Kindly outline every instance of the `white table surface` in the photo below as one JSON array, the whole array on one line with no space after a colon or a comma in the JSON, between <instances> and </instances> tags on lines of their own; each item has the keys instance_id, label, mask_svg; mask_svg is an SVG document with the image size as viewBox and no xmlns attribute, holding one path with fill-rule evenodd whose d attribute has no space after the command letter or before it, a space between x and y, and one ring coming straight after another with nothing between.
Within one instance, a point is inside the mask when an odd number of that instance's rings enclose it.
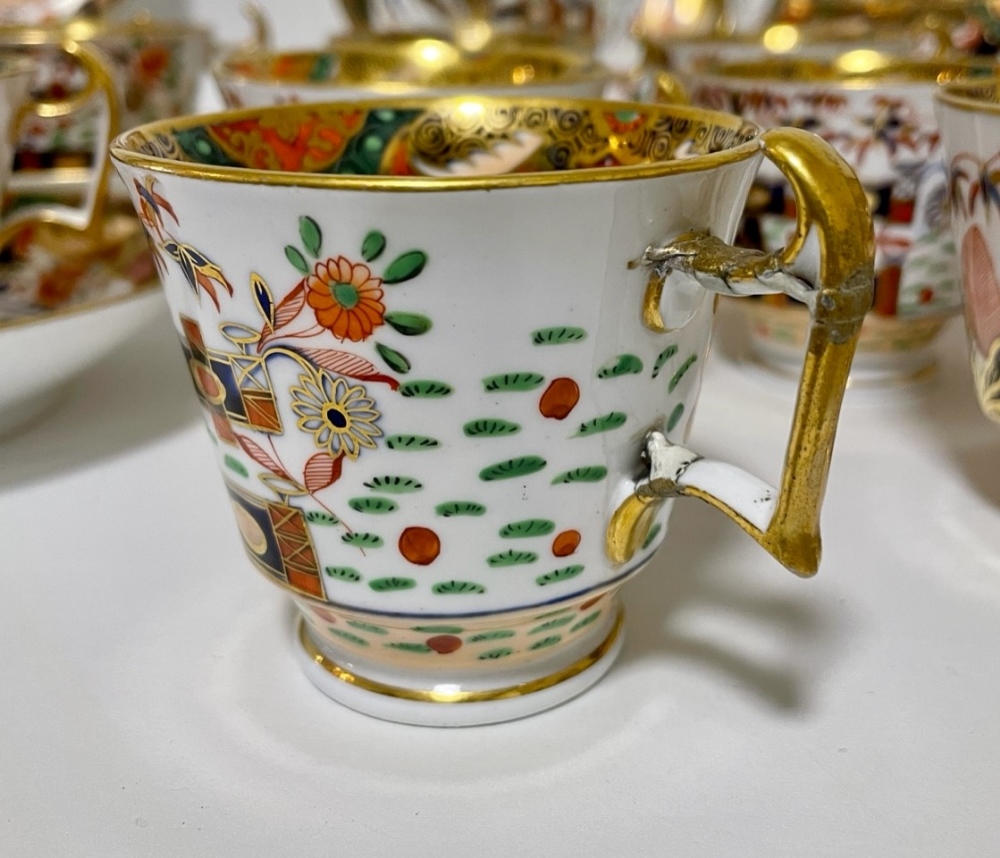
<instances>
[{"instance_id":1,"label":"white table surface","mask_svg":"<svg viewBox=\"0 0 1000 858\"><path fill-rule=\"evenodd\" d=\"M79 381L61 406L26 433L0 443L0 855L5 856L535 856L988 856L1000 853L1000 431L981 418L972 397L961 328L954 324L939 345L944 362L936 381L910 394L848 395L824 513L825 559L819 578L803 582L785 572L719 513L693 500L678 504L666 544L651 568L627 585L628 634L623 656L607 677L582 697L545 714L507 725L448 731L385 724L339 707L310 686L291 659L291 612L284 596L245 562L178 347L165 317ZM691 444L776 478L789 419L792 391L730 360L742 348L731 311L720 320L727 343L711 359Z\"/></svg>"}]
</instances>

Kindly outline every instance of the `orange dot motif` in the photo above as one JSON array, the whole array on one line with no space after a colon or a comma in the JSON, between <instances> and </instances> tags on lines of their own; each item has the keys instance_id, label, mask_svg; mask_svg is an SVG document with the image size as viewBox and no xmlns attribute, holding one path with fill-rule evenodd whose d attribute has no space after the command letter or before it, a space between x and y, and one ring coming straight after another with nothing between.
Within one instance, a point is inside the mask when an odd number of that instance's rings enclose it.
<instances>
[{"instance_id":1,"label":"orange dot motif","mask_svg":"<svg viewBox=\"0 0 1000 858\"><path fill-rule=\"evenodd\" d=\"M544 417L557 420L563 420L571 413L578 403L580 398L580 390L578 384L570 378L562 377L553 380L542 396L539 405L539 410Z\"/></svg>"},{"instance_id":2,"label":"orange dot motif","mask_svg":"<svg viewBox=\"0 0 1000 858\"><path fill-rule=\"evenodd\" d=\"M557 557L566 557L575 553L579 546L581 541L581 534L575 530L568 530L558 534L553 541L552 550L553 555Z\"/></svg>"},{"instance_id":3,"label":"orange dot motif","mask_svg":"<svg viewBox=\"0 0 1000 858\"><path fill-rule=\"evenodd\" d=\"M440 554L441 546L440 539L434 531L428 528L420 527L409 527L404 530L399 539L398 544L399 551L406 560L413 564L423 566L429 565L435 561Z\"/></svg>"},{"instance_id":4,"label":"orange dot motif","mask_svg":"<svg viewBox=\"0 0 1000 858\"><path fill-rule=\"evenodd\" d=\"M461 638L453 635L438 635L427 640L426 645L431 649L439 654L446 655L454 652L461 648L463 643Z\"/></svg>"}]
</instances>

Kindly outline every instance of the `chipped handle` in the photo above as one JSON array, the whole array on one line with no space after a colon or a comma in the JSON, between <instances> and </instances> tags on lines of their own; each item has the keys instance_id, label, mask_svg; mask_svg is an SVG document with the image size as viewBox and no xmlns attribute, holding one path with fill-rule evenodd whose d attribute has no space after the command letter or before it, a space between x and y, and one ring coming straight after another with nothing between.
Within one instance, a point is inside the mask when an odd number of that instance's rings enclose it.
<instances>
[{"instance_id":1,"label":"chipped handle","mask_svg":"<svg viewBox=\"0 0 1000 858\"><path fill-rule=\"evenodd\" d=\"M103 110L94 147L94 165L84 200L80 206L51 203L38 203L19 208L0 221L0 248L6 245L14 235L26 226L37 223L59 224L83 233L99 225L101 212L106 198L110 167L110 160L107 153L111 139L118 132L119 118L118 98L114 83L103 62L96 52L72 40L61 43L61 49L78 61L86 74L86 84L82 90L67 98L50 100L37 99L28 103L20 112L14 125L16 129L30 114L47 119L68 116L86 106L95 94L101 94Z\"/></svg>"},{"instance_id":2,"label":"chipped handle","mask_svg":"<svg viewBox=\"0 0 1000 858\"><path fill-rule=\"evenodd\" d=\"M872 301L874 234L866 198L856 176L834 150L813 134L795 129L775 129L762 135L762 149L789 181L797 203L797 230L788 246L773 254L735 248L702 233L686 233L664 247L647 249L644 259L651 270L643 317L649 329L663 331L657 305L664 281L672 271L689 275L706 289L731 296L782 292L808 305L813 319L779 489L731 464L706 458L671 442L658 430L647 435L642 454L650 472L613 514L605 544L611 561L626 563L642 545L662 504L669 498L687 496L703 499L728 515L788 569L805 578L817 572L821 547L819 520L838 419L861 323Z\"/></svg>"}]
</instances>

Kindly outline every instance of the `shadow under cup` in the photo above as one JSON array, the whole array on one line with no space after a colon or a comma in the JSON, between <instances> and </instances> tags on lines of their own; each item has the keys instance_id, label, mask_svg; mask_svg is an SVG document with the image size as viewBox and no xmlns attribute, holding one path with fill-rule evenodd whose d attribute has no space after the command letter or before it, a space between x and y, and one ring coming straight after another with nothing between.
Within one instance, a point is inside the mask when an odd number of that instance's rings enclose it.
<instances>
[{"instance_id":1,"label":"shadow under cup","mask_svg":"<svg viewBox=\"0 0 1000 858\"><path fill-rule=\"evenodd\" d=\"M727 291L768 289L746 260L702 277L681 271L699 251L678 246L674 274L646 252L677 236L710 243L714 260L733 236L766 141L738 118L696 109L605 102L464 98L266 108L150 124L120 137L111 150L157 254L165 288L248 556L257 568L291 594L302 616L296 650L311 679L331 697L371 715L421 724L472 724L517 718L567 700L603 676L622 643L619 585L648 562L664 537L671 496L691 493L725 509L789 568L811 575L818 557L818 503L861 308L835 324L837 344L816 348L810 371L831 372L831 397L804 395L798 411L819 452L790 483L805 492L800 503L734 467L671 445L685 440L709 343L715 297L703 284ZM837 198L858 239L851 246L869 245L860 193ZM792 136L846 188L855 180L821 144ZM870 301L870 269L863 266L849 298ZM771 258L762 277L784 277ZM644 457L661 469L649 481Z\"/></svg>"}]
</instances>

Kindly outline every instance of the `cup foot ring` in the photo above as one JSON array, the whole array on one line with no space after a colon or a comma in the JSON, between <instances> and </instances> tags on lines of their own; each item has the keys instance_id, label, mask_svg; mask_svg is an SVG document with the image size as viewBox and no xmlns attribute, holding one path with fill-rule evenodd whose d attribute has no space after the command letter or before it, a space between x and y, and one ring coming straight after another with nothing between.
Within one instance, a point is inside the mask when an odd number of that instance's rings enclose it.
<instances>
[{"instance_id":1,"label":"cup foot ring","mask_svg":"<svg viewBox=\"0 0 1000 858\"><path fill-rule=\"evenodd\" d=\"M554 673L517 685L489 690L462 692L420 690L383 684L353 674L323 654L310 637L305 623L300 619L297 624L294 647L296 657L311 682L328 697L358 712L384 720L411 725L445 727L485 725L515 720L553 708L579 695L599 681L609 670L622 648L624 617L620 611L610 632L590 654Z\"/></svg>"}]
</instances>

